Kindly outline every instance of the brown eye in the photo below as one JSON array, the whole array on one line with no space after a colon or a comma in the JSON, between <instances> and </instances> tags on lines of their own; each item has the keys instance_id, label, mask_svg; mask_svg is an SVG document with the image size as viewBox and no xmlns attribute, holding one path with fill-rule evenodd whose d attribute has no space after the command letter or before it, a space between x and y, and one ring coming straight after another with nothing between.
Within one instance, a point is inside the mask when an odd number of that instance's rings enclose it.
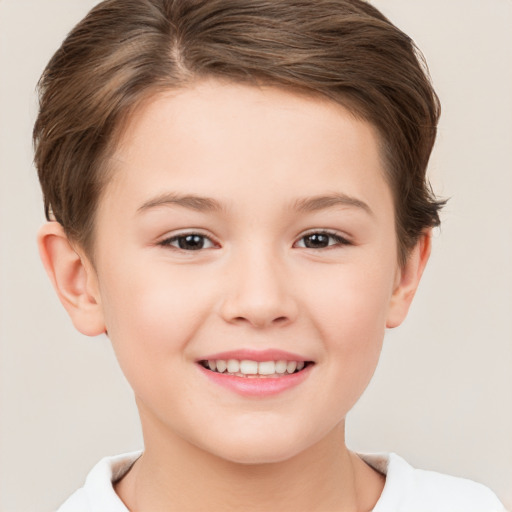
<instances>
[{"instance_id":1,"label":"brown eye","mask_svg":"<svg viewBox=\"0 0 512 512\"><path fill-rule=\"evenodd\" d=\"M329 246L329 235L317 233L310 235L303 238L305 247L310 248L323 248Z\"/></svg>"},{"instance_id":2,"label":"brown eye","mask_svg":"<svg viewBox=\"0 0 512 512\"><path fill-rule=\"evenodd\" d=\"M195 233L185 234L172 237L165 240L160 243L160 245L165 246L169 246L174 248L183 250L188 251L197 251L202 249L209 248L214 246L213 242L208 238L206 236Z\"/></svg>"},{"instance_id":3,"label":"brown eye","mask_svg":"<svg viewBox=\"0 0 512 512\"><path fill-rule=\"evenodd\" d=\"M338 234L326 232L315 232L304 236L297 242L297 247L312 249L321 249L336 246L350 245L349 241Z\"/></svg>"},{"instance_id":4,"label":"brown eye","mask_svg":"<svg viewBox=\"0 0 512 512\"><path fill-rule=\"evenodd\" d=\"M178 245L180 249L189 250L198 250L203 248L205 244L205 238L199 235L189 235L183 236L178 238Z\"/></svg>"}]
</instances>

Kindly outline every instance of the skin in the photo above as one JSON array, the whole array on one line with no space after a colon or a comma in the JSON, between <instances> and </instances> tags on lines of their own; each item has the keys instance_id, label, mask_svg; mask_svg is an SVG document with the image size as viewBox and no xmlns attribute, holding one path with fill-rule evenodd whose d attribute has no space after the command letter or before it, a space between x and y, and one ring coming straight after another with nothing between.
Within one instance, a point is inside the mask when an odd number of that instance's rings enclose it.
<instances>
[{"instance_id":1,"label":"skin","mask_svg":"<svg viewBox=\"0 0 512 512\"><path fill-rule=\"evenodd\" d=\"M115 488L130 510L308 510L353 511L372 510L382 491L385 479L346 448L344 438L345 417L366 387L376 368L386 328L396 327L404 319L430 253L430 233L423 235L404 266L398 264L393 202L378 149L378 138L373 127L334 103L272 87L254 87L207 80L189 88L158 95L133 114L111 163L114 173L98 204L93 263L83 251L68 241L58 223L47 223L38 234L41 255L50 278L78 330L91 336L107 331L121 366L135 393L145 440L145 453ZM316 363L303 383L271 398L244 397L209 382L198 369L197 360L210 353L240 349L285 349ZM194 233L205 237L202 250L180 250L177 236ZM307 247L311 233L329 233L326 247ZM192 195L215 201L201 202L176 198Z\"/></svg>"}]
</instances>

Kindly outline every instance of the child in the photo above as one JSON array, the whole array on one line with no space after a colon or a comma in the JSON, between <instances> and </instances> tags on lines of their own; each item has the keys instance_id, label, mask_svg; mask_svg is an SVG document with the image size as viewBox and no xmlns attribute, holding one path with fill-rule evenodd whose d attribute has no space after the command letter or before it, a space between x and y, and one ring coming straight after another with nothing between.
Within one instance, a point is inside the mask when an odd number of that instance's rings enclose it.
<instances>
[{"instance_id":1,"label":"child","mask_svg":"<svg viewBox=\"0 0 512 512\"><path fill-rule=\"evenodd\" d=\"M345 417L367 386L378 360L385 329L398 326L405 317L430 254L431 228L439 224L440 202L433 197L425 177L439 114L439 104L411 40L368 4L358 0L108 0L98 5L71 33L44 72L41 82L41 109L35 128L36 160L49 221L39 233L40 254L57 293L78 331L88 335L107 334L136 397L145 443L144 452L103 459L91 472L84 486L61 507L61 511L191 510L418 511L503 511L494 493L476 483L413 468L397 455L363 456L348 451L344 437Z\"/></svg>"}]
</instances>

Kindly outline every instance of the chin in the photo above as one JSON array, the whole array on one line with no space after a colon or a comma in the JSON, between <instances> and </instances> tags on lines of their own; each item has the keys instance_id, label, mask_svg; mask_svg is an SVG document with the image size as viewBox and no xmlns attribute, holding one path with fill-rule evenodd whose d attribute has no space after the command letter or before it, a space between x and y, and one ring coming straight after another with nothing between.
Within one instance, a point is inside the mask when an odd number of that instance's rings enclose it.
<instances>
[{"instance_id":1,"label":"chin","mask_svg":"<svg viewBox=\"0 0 512 512\"><path fill-rule=\"evenodd\" d=\"M226 450L222 452L218 452L216 455L229 462L246 465L252 465L271 464L284 462L296 456L302 450L294 449L282 449L277 452L263 449L263 450L252 447L241 447L241 448Z\"/></svg>"},{"instance_id":2,"label":"chin","mask_svg":"<svg viewBox=\"0 0 512 512\"><path fill-rule=\"evenodd\" d=\"M308 443L304 436L294 435L289 432L276 432L276 429L267 429L263 432L247 432L243 435L232 434L228 439L219 439L218 442L212 443L208 446L201 446L213 455L233 463L251 465L280 463L293 458L305 450L317 440L315 438Z\"/></svg>"}]
</instances>

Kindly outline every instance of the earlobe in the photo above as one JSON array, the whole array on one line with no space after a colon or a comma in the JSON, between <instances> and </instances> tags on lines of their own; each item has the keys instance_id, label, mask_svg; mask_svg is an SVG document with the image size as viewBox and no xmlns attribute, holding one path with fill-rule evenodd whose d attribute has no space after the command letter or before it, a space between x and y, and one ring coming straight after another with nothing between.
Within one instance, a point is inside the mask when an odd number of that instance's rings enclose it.
<instances>
[{"instance_id":1,"label":"earlobe","mask_svg":"<svg viewBox=\"0 0 512 512\"><path fill-rule=\"evenodd\" d=\"M405 264L399 269L389 308L386 324L386 328L393 328L398 326L404 321L410 306L431 253L431 240L432 230L429 229L422 234L414 248L411 251Z\"/></svg>"},{"instance_id":2,"label":"earlobe","mask_svg":"<svg viewBox=\"0 0 512 512\"><path fill-rule=\"evenodd\" d=\"M105 324L99 294L96 275L92 266L85 257L78 254L73 247L60 224L52 220L41 227L38 234L38 244L40 256L46 271L62 304L68 313L75 327L82 333L89 336L95 336L105 332Z\"/></svg>"}]
</instances>

